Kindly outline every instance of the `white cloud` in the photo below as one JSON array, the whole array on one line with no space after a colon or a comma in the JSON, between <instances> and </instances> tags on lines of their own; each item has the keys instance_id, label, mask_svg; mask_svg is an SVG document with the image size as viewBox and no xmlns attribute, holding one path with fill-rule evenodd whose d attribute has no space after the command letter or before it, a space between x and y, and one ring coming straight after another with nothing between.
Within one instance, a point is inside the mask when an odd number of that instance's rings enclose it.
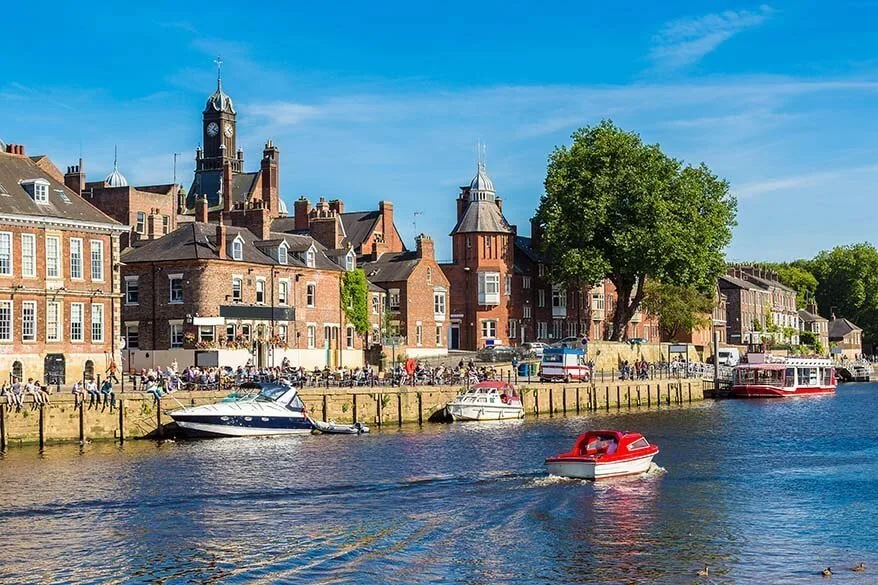
<instances>
[{"instance_id":1,"label":"white cloud","mask_svg":"<svg viewBox=\"0 0 878 585\"><path fill-rule=\"evenodd\" d=\"M653 44L649 56L656 66L662 69L677 69L693 65L735 35L743 31L760 25L775 12L769 5L761 5L757 11L726 11L693 18L680 19L668 22L653 39Z\"/></svg>"},{"instance_id":2,"label":"white cloud","mask_svg":"<svg viewBox=\"0 0 878 585\"><path fill-rule=\"evenodd\" d=\"M767 193L793 190L806 188L826 186L840 179L858 175L874 173L878 172L878 165L863 165L863 166L829 169L821 171L790 176L778 177L742 184L735 189L736 196L744 199Z\"/></svg>"}]
</instances>

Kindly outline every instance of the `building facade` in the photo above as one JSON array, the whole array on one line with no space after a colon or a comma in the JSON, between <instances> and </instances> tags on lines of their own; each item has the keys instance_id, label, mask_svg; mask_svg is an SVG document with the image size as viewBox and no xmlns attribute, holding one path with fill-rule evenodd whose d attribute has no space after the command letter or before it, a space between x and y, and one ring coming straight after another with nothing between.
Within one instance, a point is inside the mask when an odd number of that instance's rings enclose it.
<instances>
[{"instance_id":1,"label":"building facade","mask_svg":"<svg viewBox=\"0 0 878 585\"><path fill-rule=\"evenodd\" d=\"M0 369L24 380L31 378L50 384L62 384L103 374L113 361L118 363L120 344L117 334L120 318L119 237L129 229L99 211L44 168L51 163L44 157L27 157L23 145L9 144L0 155Z\"/></svg>"}]
</instances>

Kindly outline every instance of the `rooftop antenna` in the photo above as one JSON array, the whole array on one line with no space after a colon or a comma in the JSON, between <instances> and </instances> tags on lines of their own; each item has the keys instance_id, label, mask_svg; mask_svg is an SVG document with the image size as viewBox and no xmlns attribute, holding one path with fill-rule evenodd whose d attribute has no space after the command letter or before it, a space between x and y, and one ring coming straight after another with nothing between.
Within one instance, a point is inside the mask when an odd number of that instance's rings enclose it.
<instances>
[{"instance_id":1,"label":"rooftop antenna","mask_svg":"<svg viewBox=\"0 0 878 585\"><path fill-rule=\"evenodd\" d=\"M217 66L218 88L221 88L221 66L223 62L220 56L218 55L214 61L215 62Z\"/></svg>"}]
</instances>

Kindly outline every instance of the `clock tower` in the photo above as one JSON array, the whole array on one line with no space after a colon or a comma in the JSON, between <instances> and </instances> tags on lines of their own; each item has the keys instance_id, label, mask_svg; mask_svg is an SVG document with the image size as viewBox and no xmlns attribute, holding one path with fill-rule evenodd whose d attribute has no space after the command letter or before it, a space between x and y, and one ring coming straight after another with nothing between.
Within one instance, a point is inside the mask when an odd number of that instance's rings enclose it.
<instances>
[{"instance_id":1,"label":"clock tower","mask_svg":"<svg viewBox=\"0 0 878 585\"><path fill-rule=\"evenodd\" d=\"M203 113L203 149L196 158L196 172L221 170L225 162L229 162L233 171L241 173L242 163L236 150L236 113L232 99L223 91L220 67L222 63L218 56L217 61L217 90L208 98Z\"/></svg>"}]
</instances>

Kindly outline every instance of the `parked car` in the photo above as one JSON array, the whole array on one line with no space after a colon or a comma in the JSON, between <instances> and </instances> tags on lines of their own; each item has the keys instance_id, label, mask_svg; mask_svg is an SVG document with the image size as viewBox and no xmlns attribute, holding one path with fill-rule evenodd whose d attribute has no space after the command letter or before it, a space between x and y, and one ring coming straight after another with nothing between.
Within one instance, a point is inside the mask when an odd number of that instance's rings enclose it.
<instances>
[{"instance_id":1,"label":"parked car","mask_svg":"<svg viewBox=\"0 0 878 585\"><path fill-rule=\"evenodd\" d=\"M496 362L501 361L510 361L517 356L517 352L513 347L502 345L490 345L492 346L487 346L478 351L476 357L478 361Z\"/></svg>"},{"instance_id":2,"label":"parked car","mask_svg":"<svg viewBox=\"0 0 878 585\"><path fill-rule=\"evenodd\" d=\"M631 338L628 340L629 344L634 345L646 344L649 340L646 338L641 337L637 337L635 338Z\"/></svg>"},{"instance_id":3,"label":"parked car","mask_svg":"<svg viewBox=\"0 0 878 585\"><path fill-rule=\"evenodd\" d=\"M732 367L736 366L740 363L741 357L738 348L728 347L726 348L721 348L718 350L719 364Z\"/></svg>"},{"instance_id":4,"label":"parked car","mask_svg":"<svg viewBox=\"0 0 878 585\"><path fill-rule=\"evenodd\" d=\"M539 342L528 342L521 345L521 350L522 356L527 357L541 358L543 354L543 350L549 346L545 343Z\"/></svg>"},{"instance_id":5,"label":"parked car","mask_svg":"<svg viewBox=\"0 0 878 585\"><path fill-rule=\"evenodd\" d=\"M566 347L572 349L582 349L581 337L569 336L555 342L550 345L555 348Z\"/></svg>"}]
</instances>

